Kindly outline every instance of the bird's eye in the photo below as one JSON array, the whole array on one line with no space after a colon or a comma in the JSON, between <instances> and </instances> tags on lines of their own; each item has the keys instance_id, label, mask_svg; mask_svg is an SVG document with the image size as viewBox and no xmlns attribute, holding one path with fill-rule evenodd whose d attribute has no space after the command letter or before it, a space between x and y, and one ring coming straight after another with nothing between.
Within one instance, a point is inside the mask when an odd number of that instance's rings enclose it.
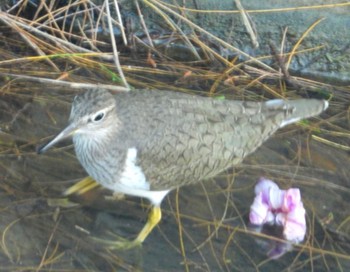
<instances>
[{"instance_id":1,"label":"bird's eye","mask_svg":"<svg viewBox=\"0 0 350 272\"><path fill-rule=\"evenodd\" d=\"M102 120L104 118L105 114L104 112L99 112L93 117L93 121L96 122L98 122Z\"/></svg>"}]
</instances>

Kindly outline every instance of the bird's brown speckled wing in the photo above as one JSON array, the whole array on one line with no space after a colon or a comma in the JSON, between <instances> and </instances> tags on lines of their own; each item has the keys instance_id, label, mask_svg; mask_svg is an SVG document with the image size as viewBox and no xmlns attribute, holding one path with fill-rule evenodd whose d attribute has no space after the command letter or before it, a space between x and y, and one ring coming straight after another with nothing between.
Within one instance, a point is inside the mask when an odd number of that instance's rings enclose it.
<instances>
[{"instance_id":1,"label":"bird's brown speckled wing","mask_svg":"<svg viewBox=\"0 0 350 272\"><path fill-rule=\"evenodd\" d=\"M262 103L234 101L225 101L162 91L136 91L116 95L118 116L124 129L122 131L119 139L123 139L120 144L127 148L136 147L138 152L138 161L153 189L161 190L175 188L190 183L213 177L227 168L240 162L247 155L252 152L258 147L274 132L280 127L283 121L293 117L295 110L294 106L288 106L282 101L268 104Z\"/></svg>"}]
</instances>

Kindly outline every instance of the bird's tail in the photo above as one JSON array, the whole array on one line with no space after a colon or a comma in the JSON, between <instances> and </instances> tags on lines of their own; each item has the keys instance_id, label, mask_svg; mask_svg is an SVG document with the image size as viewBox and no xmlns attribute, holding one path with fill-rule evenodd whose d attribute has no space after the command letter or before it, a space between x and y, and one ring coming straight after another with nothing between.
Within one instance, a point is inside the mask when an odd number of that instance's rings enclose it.
<instances>
[{"instance_id":1,"label":"bird's tail","mask_svg":"<svg viewBox=\"0 0 350 272\"><path fill-rule=\"evenodd\" d=\"M285 111L285 118L282 123L280 127L299 121L299 120L315 116L319 114L328 108L328 101L323 100L311 99L284 100L276 99L265 102L265 106L270 110L281 110Z\"/></svg>"}]
</instances>

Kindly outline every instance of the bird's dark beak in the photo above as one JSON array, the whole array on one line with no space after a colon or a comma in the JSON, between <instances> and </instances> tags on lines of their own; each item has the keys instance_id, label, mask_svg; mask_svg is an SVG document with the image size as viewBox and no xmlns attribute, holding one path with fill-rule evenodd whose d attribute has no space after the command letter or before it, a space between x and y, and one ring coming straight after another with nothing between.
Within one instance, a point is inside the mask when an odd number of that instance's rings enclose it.
<instances>
[{"instance_id":1,"label":"bird's dark beak","mask_svg":"<svg viewBox=\"0 0 350 272\"><path fill-rule=\"evenodd\" d=\"M60 141L65 139L69 137L75 133L77 129L77 126L73 123L68 126L61 132L52 140L48 143L43 146L39 147L37 151L38 154L41 154L45 152L54 145Z\"/></svg>"}]
</instances>

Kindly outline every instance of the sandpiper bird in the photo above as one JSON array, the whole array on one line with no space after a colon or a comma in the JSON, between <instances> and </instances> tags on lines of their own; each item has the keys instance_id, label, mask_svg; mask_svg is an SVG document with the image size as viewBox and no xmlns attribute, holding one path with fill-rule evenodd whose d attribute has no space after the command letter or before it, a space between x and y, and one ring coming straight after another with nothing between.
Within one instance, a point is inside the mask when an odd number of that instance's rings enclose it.
<instances>
[{"instance_id":1,"label":"sandpiper bird","mask_svg":"<svg viewBox=\"0 0 350 272\"><path fill-rule=\"evenodd\" d=\"M328 107L328 101L312 99L303 99L287 101L278 99L265 102L248 102L213 99L166 91L136 90L113 95L105 89L93 89L75 96L69 119L69 125L50 142L38 151L42 153L58 142L72 135L77 158L90 176L68 190L68 193L95 186L95 181L104 187L116 192L149 199L152 205L147 223L135 239L127 244L116 241L111 242L112 247L130 247L141 244L161 219L161 202L170 191L181 186L206 180L215 176L226 169L241 162L243 158L255 150L279 128L302 119L317 115Z\"/></svg>"}]
</instances>

